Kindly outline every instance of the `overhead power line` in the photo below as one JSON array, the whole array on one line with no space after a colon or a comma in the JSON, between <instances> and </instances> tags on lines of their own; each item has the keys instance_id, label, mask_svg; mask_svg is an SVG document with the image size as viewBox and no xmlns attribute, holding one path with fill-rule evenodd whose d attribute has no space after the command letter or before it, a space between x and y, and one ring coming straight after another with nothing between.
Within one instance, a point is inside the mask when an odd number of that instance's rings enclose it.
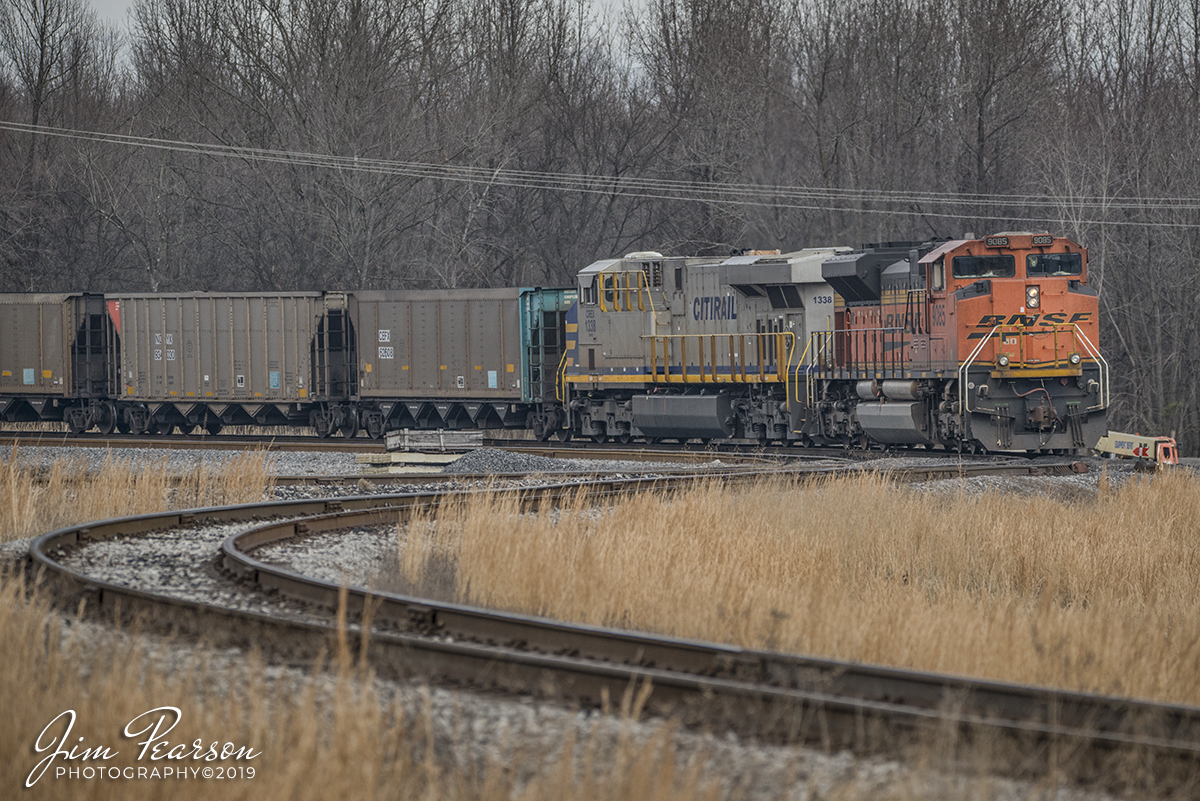
<instances>
[{"instance_id":1,"label":"overhead power line","mask_svg":"<svg viewBox=\"0 0 1200 801\"><path fill-rule=\"evenodd\" d=\"M0 130L91 142L176 152L213 157L439 181L637 198L802 210L877 213L1015 223L1043 223L1069 216L1072 224L1194 228L1199 224L1173 221L1078 219L1078 215L1119 212L1160 213L1200 211L1200 200L1188 198L1073 195L1059 199L1042 195L931 192L813 187L723 182L701 182L656 178L516 170L480 166L381 159L156 138L115 133L28 125L0 120ZM996 212L1011 207L1052 212L1041 216L1013 216Z\"/></svg>"}]
</instances>

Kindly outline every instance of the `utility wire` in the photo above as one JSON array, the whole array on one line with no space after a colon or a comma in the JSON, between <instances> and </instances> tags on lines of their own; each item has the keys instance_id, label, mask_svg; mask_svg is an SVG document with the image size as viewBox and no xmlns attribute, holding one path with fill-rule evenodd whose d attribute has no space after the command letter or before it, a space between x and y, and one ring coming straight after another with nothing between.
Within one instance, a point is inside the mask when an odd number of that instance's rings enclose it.
<instances>
[{"instance_id":1,"label":"utility wire","mask_svg":"<svg viewBox=\"0 0 1200 801\"><path fill-rule=\"evenodd\" d=\"M403 161L156 138L115 133L39 126L0 120L0 130L121 146L145 148L221 158L420 179L625 197L802 210L900 214L910 216L959 219L966 216L983 221L1043 223L1067 214L1126 212L1192 212L1200 210L1200 201L1191 198L1151 197L1073 196L1059 200L1042 195L945 193L931 192L849 189L717 182L709 183L669 179L532 171L443 163ZM923 205L995 210L1013 206L1057 212L1046 216L1020 216L889 208L865 208L847 203L882 206ZM1200 224L1165 221L1071 219L1075 225L1117 225L1146 227L1197 228Z\"/></svg>"}]
</instances>

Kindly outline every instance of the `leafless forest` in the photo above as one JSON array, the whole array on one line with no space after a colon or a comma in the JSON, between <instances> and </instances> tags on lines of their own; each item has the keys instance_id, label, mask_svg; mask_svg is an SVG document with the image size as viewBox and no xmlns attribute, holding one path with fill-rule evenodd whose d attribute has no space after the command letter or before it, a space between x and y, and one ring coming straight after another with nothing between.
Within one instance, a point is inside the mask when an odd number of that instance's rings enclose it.
<instances>
[{"instance_id":1,"label":"leafless forest","mask_svg":"<svg viewBox=\"0 0 1200 801\"><path fill-rule=\"evenodd\" d=\"M562 283L593 259L638 249L715 254L745 246L785 248L1041 228L1070 236L1091 248L1092 282L1101 290L1105 346L1119 380L1113 426L1180 435L1188 452L1200 448L1200 337L1196 245L1200 232L1200 0L634 0L630 5L576 0L139 0L122 30L102 26L82 0L0 0L0 290L387 288ZM94 133L177 142L166 148L116 143ZM46 135L47 129L92 132L87 136Z\"/></svg>"}]
</instances>

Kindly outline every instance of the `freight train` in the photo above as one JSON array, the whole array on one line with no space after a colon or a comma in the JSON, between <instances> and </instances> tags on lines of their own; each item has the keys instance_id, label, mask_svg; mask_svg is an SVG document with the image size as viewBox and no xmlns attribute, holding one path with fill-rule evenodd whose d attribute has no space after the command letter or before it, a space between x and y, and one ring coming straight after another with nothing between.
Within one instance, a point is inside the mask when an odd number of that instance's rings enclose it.
<instances>
[{"instance_id":1,"label":"freight train","mask_svg":"<svg viewBox=\"0 0 1200 801\"><path fill-rule=\"evenodd\" d=\"M1044 234L1012 233L977 239L877 244L864 247L742 252L728 258L668 257L649 251L596 262L579 273L576 287L414 291L0 295L0 420L65 422L72 432L218 432L226 425L311 426L318 436L381 436L394 429L530 429L538 438L747 439L785 444L900 445L987 451L1074 451L1093 446L1106 429L1109 369L1098 349L1097 294L1087 286L1087 251L1069 240Z\"/></svg>"}]
</instances>

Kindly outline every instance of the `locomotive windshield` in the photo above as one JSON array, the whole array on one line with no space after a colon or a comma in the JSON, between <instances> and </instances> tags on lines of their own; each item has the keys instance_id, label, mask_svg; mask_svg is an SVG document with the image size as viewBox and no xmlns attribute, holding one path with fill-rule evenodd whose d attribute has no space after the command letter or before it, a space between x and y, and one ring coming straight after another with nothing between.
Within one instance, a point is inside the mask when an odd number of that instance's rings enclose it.
<instances>
[{"instance_id":1,"label":"locomotive windshield","mask_svg":"<svg viewBox=\"0 0 1200 801\"><path fill-rule=\"evenodd\" d=\"M1048 254L1031 254L1027 256L1027 277L1046 276L1061 276L1082 275L1082 258L1080 253L1050 253Z\"/></svg>"},{"instance_id":2,"label":"locomotive windshield","mask_svg":"<svg viewBox=\"0 0 1200 801\"><path fill-rule=\"evenodd\" d=\"M954 256L952 269L954 278L1002 278L1015 276L1015 261L1013 255L988 255L984 256Z\"/></svg>"}]
</instances>

